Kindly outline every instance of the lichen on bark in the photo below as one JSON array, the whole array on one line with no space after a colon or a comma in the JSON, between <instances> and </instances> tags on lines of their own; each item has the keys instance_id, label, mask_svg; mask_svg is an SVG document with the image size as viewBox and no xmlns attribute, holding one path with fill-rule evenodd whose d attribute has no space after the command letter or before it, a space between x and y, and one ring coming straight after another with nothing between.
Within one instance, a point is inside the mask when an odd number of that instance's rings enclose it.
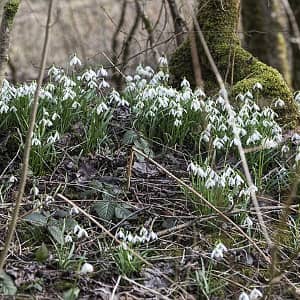
<instances>
[{"instance_id":1,"label":"lichen on bark","mask_svg":"<svg viewBox=\"0 0 300 300\"><path fill-rule=\"evenodd\" d=\"M231 91L233 95L251 90L255 83L260 82L263 86L263 93L264 103L261 105L270 105L272 100L278 98L282 99L285 103L284 107L277 110L279 116L278 121L282 124L294 126L298 123L300 119L297 107L293 99L292 93L280 73L273 68L268 66L257 59L250 53L241 47L239 39L236 33L239 15L239 0L217 0L203 1L199 0L199 9L197 15L197 19L202 30L212 55L222 76L228 84L232 87ZM174 85L178 85L184 76L194 85L194 76L189 42L185 41L173 54L170 59L170 66L171 80ZM213 90L217 88L215 77L211 70L201 46L198 41L198 50L202 65L202 72L205 83L206 91Z\"/></svg>"},{"instance_id":2,"label":"lichen on bark","mask_svg":"<svg viewBox=\"0 0 300 300\"><path fill-rule=\"evenodd\" d=\"M10 33L12 29L14 19L19 7L20 1L21 0L10 0L5 4L0 28L0 89L1 89L3 81L5 77L5 70L7 65L8 59L8 53L10 41Z\"/></svg>"}]
</instances>

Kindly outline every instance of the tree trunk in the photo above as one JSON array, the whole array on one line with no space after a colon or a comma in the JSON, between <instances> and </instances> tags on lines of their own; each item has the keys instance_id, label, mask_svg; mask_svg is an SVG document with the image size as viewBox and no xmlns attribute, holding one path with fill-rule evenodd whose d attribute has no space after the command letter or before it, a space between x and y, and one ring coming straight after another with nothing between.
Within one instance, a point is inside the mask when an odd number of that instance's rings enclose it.
<instances>
[{"instance_id":1,"label":"tree trunk","mask_svg":"<svg viewBox=\"0 0 300 300\"><path fill-rule=\"evenodd\" d=\"M20 1L21 0L9 0L5 5L4 7L0 29L0 89L1 89L3 82L5 78L5 71L7 66L8 58L8 53L10 41L10 33L12 29L13 25L14 18L16 14L19 7Z\"/></svg>"},{"instance_id":2,"label":"tree trunk","mask_svg":"<svg viewBox=\"0 0 300 300\"><path fill-rule=\"evenodd\" d=\"M279 116L278 120L282 124L289 124L289 126L294 126L299 123L300 117L291 92L286 83L279 72L273 68L268 66L257 59L241 47L236 31L239 20L239 0L209 0L211 1L198 0L199 6L197 17L200 27L204 34L212 55L224 80L232 86L232 94L244 93L248 90L251 90L254 84L258 82L263 85L263 91L264 99L260 105L270 105L273 99L281 98L285 102L285 106L277 110ZM184 75L193 85L195 85L189 41L185 41L173 54L170 60L170 65L171 79L174 85L178 85ZM198 42L198 49L202 62L202 72L206 87L210 90L216 89L216 84L214 75L204 54L201 47Z\"/></svg>"},{"instance_id":3,"label":"tree trunk","mask_svg":"<svg viewBox=\"0 0 300 300\"><path fill-rule=\"evenodd\" d=\"M277 0L264 1L258 0L242 0L242 18L243 28L245 32L244 37L246 51L247 50L263 62L279 70L290 87L292 86L292 53L290 45L289 26L288 17L281 2Z\"/></svg>"},{"instance_id":4,"label":"tree trunk","mask_svg":"<svg viewBox=\"0 0 300 300\"><path fill-rule=\"evenodd\" d=\"M294 43L292 44L293 54L293 86L296 90L300 90L300 50L298 45L296 44L298 43ZM290 0L290 4L296 19L298 27L300 27L300 5L299 0ZM300 43L300 41L297 42Z\"/></svg>"}]
</instances>

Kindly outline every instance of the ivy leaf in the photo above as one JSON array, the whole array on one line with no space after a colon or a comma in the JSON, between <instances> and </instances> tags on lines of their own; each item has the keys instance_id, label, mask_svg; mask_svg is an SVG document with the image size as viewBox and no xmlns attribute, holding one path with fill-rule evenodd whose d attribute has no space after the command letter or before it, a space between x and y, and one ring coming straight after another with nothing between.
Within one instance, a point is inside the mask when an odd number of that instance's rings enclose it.
<instances>
[{"instance_id":1,"label":"ivy leaf","mask_svg":"<svg viewBox=\"0 0 300 300\"><path fill-rule=\"evenodd\" d=\"M59 243L61 245L65 244L64 243L64 235L60 228L58 226L54 225L51 225L47 227L48 230L51 235L55 241Z\"/></svg>"},{"instance_id":2,"label":"ivy leaf","mask_svg":"<svg viewBox=\"0 0 300 300\"><path fill-rule=\"evenodd\" d=\"M115 217L119 219L124 219L133 220L137 218L136 216L132 215L132 211L131 211L122 205L119 205L115 207Z\"/></svg>"},{"instance_id":3,"label":"ivy leaf","mask_svg":"<svg viewBox=\"0 0 300 300\"><path fill-rule=\"evenodd\" d=\"M10 276L5 273L4 271L0 271L0 294L2 294L8 296L13 296L16 294L17 290L17 289L13 281Z\"/></svg>"},{"instance_id":4,"label":"ivy leaf","mask_svg":"<svg viewBox=\"0 0 300 300\"><path fill-rule=\"evenodd\" d=\"M42 214L37 212L34 212L24 217L23 220L24 220L36 226L46 226L48 218Z\"/></svg>"},{"instance_id":5,"label":"ivy leaf","mask_svg":"<svg viewBox=\"0 0 300 300\"><path fill-rule=\"evenodd\" d=\"M114 201L110 200L104 200L104 201L97 203L94 205L94 209L99 217L105 220L110 221L112 220L115 214L115 207L116 205Z\"/></svg>"}]
</instances>

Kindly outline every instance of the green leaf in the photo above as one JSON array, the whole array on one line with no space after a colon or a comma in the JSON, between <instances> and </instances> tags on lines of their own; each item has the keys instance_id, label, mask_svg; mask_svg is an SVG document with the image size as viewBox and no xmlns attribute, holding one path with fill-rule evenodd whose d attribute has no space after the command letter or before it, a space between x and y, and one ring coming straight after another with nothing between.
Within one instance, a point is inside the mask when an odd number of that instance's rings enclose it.
<instances>
[{"instance_id":1,"label":"green leaf","mask_svg":"<svg viewBox=\"0 0 300 300\"><path fill-rule=\"evenodd\" d=\"M122 142L122 143L126 145L130 145L134 143L134 141L138 139L138 135L134 130L130 129L131 130L126 131L123 137Z\"/></svg>"},{"instance_id":2,"label":"green leaf","mask_svg":"<svg viewBox=\"0 0 300 300\"><path fill-rule=\"evenodd\" d=\"M115 212L115 202L111 200L104 200L106 201L99 202L94 205L94 209L99 217L105 220L110 221L113 219Z\"/></svg>"},{"instance_id":3,"label":"green leaf","mask_svg":"<svg viewBox=\"0 0 300 300\"><path fill-rule=\"evenodd\" d=\"M2 294L8 296L13 296L16 294L17 290L17 289L13 281L10 276L5 273L4 271L0 271L0 294Z\"/></svg>"},{"instance_id":4,"label":"green leaf","mask_svg":"<svg viewBox=\"0 0 300 300\"><path fill-rule=\"evenodd\" d=\"M51 235L55 241L59 243L61 245L65 244L64 243L64 235L60 228L58 226L54 225L51 225L47 227L48 230Z\"/></svg>"},{"instance_id":5,"label":"green leaf","mask_svg":"<svg viewBox=\"0 0 300 300\"><path fill-rule=\"evenodd\" d=\"M37 250L35 254L35 257L38 262L42 263L46 261L49 255L49 252L47 247L44 242L43 244L42 242L42 244Z\"/></svg>"},{"instance_id":6,"label":"green leaf","mask_svg":"<svg viewBox=\"0 0 300 300\"><path fill-rule=\"evenodd\" d=\"M132 220L137 218L137 217L133 215L134 216L130 216L132 213L132 211L131 211L125 207L121 205L119 205L115 207L115 217L119 219L125 219Z\"/></svg>"},{"instance_id":7,"label":"green leaf","mask_svg":"<svg viewBox=\"0 0 300 300\"><path fill-rule=\"evenodd\" d=\"M72 288L68 290L63 293L63 299L66 300L74 300L78 298L80 291L81 290L77 287L73 287L75 288Z\"/></svg>"},{"instance_id":8,"label":"green leaf","mask_svg":"<svg viewBox=\"0 0 300 300\"><path fill-rule=\"evenodd\" d=\"M36 226L46 226L48 218L46 217L42 214L37 212L34 212L24 217L23 220L24 220Z\"/></svg>"}]
</instances>

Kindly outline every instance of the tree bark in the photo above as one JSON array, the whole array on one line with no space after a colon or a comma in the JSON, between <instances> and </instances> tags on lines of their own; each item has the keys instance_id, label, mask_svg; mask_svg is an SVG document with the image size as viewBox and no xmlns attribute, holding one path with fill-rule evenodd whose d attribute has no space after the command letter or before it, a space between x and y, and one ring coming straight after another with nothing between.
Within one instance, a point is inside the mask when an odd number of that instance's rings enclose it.
<instances>
[{"instance_id":1,"label":"tree bark","mask_svg":"<svg viewBox=\"0 0 300 300\"><path fill-rule=\"evenodd\" d=\"M261 106L268 105L275 99L280 98L285 102L285 106L276 110L279 115L278 121L283 124L287 124L292 127L299 123L300 117L291 92L281 74L273 68L268 66L257 59L250 53L241 47L236 28L238 27L240 9L239 4L239 0L209 0L211 1L198 0L199 8L197 14L197 19L204 34L212 55L222 76L232 87L231 91L233 95L251 90L255 83L260 82L263 86L263 100L260 104ZM170 64L171 80L174 85L178 85L184 76L190 81L192 85L195 85L189 41L185 41L173 54L170 60ZM198 41L198 49L202 62L202 72L205 82L206 90L216 90L216 85L214 75Z\"/></svg>"},{"instance_id":2,"label":"tree bark","mask_svg":"<svg viewBox=\"0 0 300 300\"><path fill-rule=\"evenodd\" d=\"M296 90L300 90L300 50L298 45L296 44L298 43L292 43L293 57L293 86ZM292 9L296 19L298 27L300 27L300 5L299 0L290 0L290 5ZM300 41L297 42L300 43Z\"/></svg>"},{"instance_id":3,"label":"tree bark","mask_svg":"<svg viewBox=\"0 0 300 300\"><path fill-rule=\"evenodd\" d=\"M252 53L252 54L263 62L277 69L283 76L290 87L292 86L292 50L290 46L289 25L288 17L284 8L281 2L277 0L264 1L258 0L242 0L242 21L245 34L244 35L245 49Z\"/></svg>"},{"instance_id":4,"label":"tree bark","mask_svg":"<svg viewBox=\"0 0 300 300\"><path fill-rule=\"evenodd\" d=\"M8 54L10 42L10 34L13 26L13 22L16 14L18 10L20 2L20 0L10 0L5 4L2 19L2 20L0 28L0 89L1 89L3 82L5 78L5 72L9 57Z\"/></svg>"}]
</instances>

